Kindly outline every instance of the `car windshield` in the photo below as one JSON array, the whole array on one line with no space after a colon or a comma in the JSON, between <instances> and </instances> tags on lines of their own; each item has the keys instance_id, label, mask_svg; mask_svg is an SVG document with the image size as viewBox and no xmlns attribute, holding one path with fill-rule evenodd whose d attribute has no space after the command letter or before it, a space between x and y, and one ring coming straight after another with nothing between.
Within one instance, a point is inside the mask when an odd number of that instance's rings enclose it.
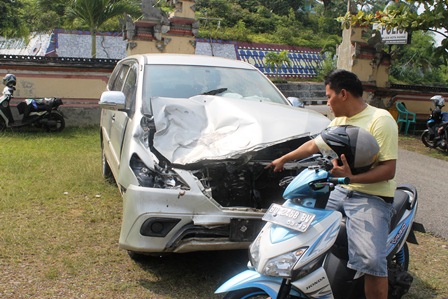
<instances>
[{"instance_id":1,"label":"car windshield","mask_svg":"<svg viewBox=\"0 0 448 299\"><path fill-rule=\"evenodd\" d=\"M265 101L283 104L287 104L284 98L276 88L271 84L269 80L256 70L248 69L202 66L180 65L147 65L144 77L143 96L144 101L143 108L149 113L149 99L155 97L186 98L198 95L213 95L246 100L261 101Z\"/></svg>"}]
</instances>

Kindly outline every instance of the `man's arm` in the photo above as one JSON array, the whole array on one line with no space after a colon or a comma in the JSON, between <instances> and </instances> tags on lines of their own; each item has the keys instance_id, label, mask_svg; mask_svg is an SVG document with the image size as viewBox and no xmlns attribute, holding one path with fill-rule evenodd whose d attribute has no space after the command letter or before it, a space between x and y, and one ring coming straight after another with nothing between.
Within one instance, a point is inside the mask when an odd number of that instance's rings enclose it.
<instances>
[{"instance_id":1,"label":"man's arm","mask_svg":"<svg viewBox=\"0 0 448 299\"><path fill-rule=\"evenodd\" d=\"M268 165L264 168L268 168L273 167L274 172L282 171L285 163L291 161L296 160L303 159L319 152L319 148L317 146L314 140L309 140L296 149L273 161Z\"/></svg>"},{"instance_id":2,"label":"man's arm","mask_svg":"<svg viewBox=\"0 0 448 299\"><path fill-rule=\"evenodd\" d=\"M392 160L382 161L378 163L375 167L366 172L359 174L352 174L350 168L346 159L344 155L341 155L342 166L338 166L336 161L334 162L334 166L331 172L333 176L340 177L349 177L351 183L358 183L367 184L390 180L395 177L396 167L396 160Z\"/></svg>"}]
</instances>

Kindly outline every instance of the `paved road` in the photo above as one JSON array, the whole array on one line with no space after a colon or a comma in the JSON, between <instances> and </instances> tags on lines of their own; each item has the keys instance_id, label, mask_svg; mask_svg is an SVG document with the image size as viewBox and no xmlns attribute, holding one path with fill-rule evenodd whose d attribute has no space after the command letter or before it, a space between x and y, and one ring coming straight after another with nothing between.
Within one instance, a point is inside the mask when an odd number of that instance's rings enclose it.
<instances>
[{"instance_id":1,"label":"paved road","mask_svg":"<svg viewBox=\"0 0 448 299\"><path fill-rule=\"evenodd\" d=\"M442 237L448 241L448 162L439 160L409 151L400 149L397 166L396 180L398 184L412 184L417 188L419 201L419 206L417 214L417 222L422 223L425 227L426 231Z\"/></svg>"}]
</instances>

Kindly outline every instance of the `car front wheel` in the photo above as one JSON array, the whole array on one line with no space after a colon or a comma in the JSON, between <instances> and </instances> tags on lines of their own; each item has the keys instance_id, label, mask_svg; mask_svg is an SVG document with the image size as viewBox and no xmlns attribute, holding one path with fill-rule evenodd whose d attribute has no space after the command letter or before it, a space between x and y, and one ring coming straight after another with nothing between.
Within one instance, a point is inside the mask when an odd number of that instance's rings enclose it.
<instances>
[{"instance_id":1,"label":"car front wheel","mask_svg":"<svg viewBox=\"0 0 448 299\"><path fill-rule=\"evenodd\" d=\"M104 147L102 147L102 174L103 178L112 183L114 179L113 178L112 172L108 162L105 156L104 149Z\"/></svg>"},{"instance_id":2,"label":"car front wheel","mask_svg":"<svg viewBox=\"0 0 448 299\"><path fill-rule=\"evenodd\" d=\"M1 132L5 131L6 127L7 127L6 122L2 119L0 117L0 132Z\"/></svg>"}]
</instances>

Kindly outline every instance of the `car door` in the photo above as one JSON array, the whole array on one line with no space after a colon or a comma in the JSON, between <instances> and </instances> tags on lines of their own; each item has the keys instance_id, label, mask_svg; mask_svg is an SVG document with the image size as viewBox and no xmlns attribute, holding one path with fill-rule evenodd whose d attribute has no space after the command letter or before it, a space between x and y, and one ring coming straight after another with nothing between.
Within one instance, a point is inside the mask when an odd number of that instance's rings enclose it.
<instances>
[{"instance_id":1,"label":"car door","mask_svg":"<svg viewBox=\"0 0 448 299\"><path fill-rule=\"evenodd\" d=\"M119 74L117 76L116 82L111 86L111 90L116 91L122 91L125 95L126 100L125 102L125 110L115 110L111 111L110 118L111 125L110 130L110 139L112 158L109 162L112 169L118 170L120 166L121 154L123 146L126 129L130 118L132 118L135 110L136 87L138 64L134 61L123 64Z\"/></svg>"}]
</instances>

